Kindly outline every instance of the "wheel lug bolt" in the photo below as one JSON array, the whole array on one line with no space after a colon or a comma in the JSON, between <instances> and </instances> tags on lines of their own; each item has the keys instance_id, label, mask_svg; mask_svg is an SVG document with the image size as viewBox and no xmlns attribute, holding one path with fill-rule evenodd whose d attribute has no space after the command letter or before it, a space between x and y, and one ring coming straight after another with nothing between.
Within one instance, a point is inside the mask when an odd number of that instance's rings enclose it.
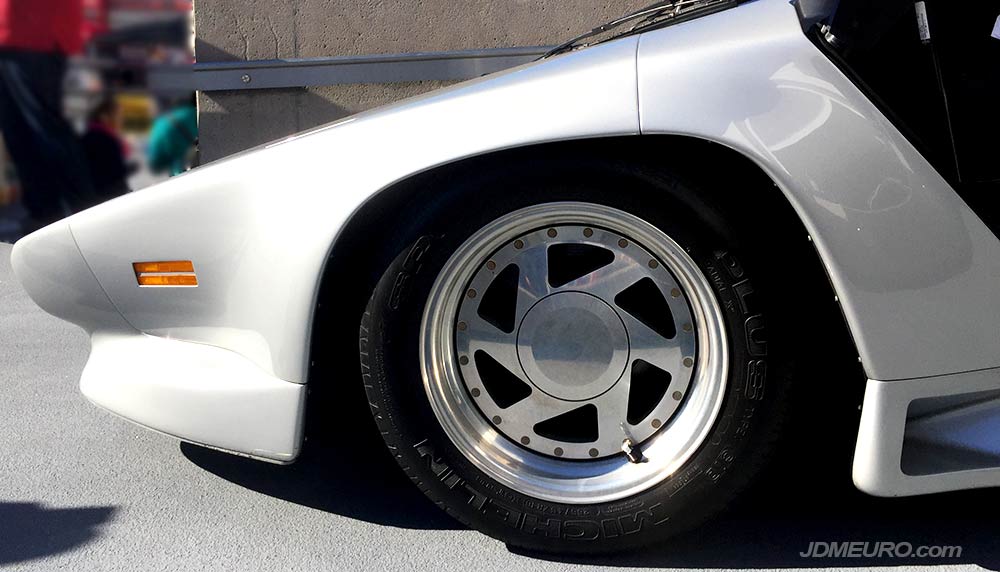
<instances>
[{"instance_id":1,"label":"wheel lug bolt","mask_svg":"<svg viewBox=\"0 0 1000 572\"><path fill-rule=\"evenodd\" d=\"M487 269L491 271L495 270L496 269L496 265L495 261L489 260L486 264Z\"/></svg>"},{"instance_id":2,"label":"wheel lug bolt","mask_svg":"<svg viewBox=\"0 0 1000 572\"><path fill-rule=\"evenodd\" d=\"M515 249L522 249L524 246L524 242L519 239L514 241L514 245Z\"/></svg>"},{"instance_id":3,"label":"wheel lug bolt","mask_svg":"<svg viewBox=\"0 0 1000 572\"><path fill-rule=\"evenodd\" d=\"M480 389L476 388L473 388L471 391L472 396L478 398L481 394L481 393Z\"/></svg>"},{"instance_id":4,"label":"wheel lug bolt","mask_svg":"<svg viewBox=\"0 0 1000 572\"><path fill-rule=\"evenodd\" d=\"M460 364L464 366L464 365L468 365L470 359L466 356L461 356L459 360Z\"/></svg>"},{"instance_id":5,"label":"wheel lug bolt","mask_svg":"<svg viewBox=\"0 0 1000 572\"><path fill-rule=\"evenodd\" d=\"M583 232L584 236L588 238L592 237L594 231L590 228L585 228Z\"/></svg>"},{"instance_id":6,"label":"wheel lug bolt","mask_svg":"<svg viewBox=\"0 0 1000 572\"><path fill-rule=\"evenodd\" d=\"M475 289L469 289L467 293L467 296L470 298L475 298L477 295L477 293Z\"/></svg>"},{"instance_id":7,"label":"wheel lug bolt","mask_svg":"<svg viewBox=\"0 0 1000 572\"><path fill-rule=\"evenodd\" d=\"M693 359L688 357L689 358L684 358L683 363L684 367L692 367L693 363Z\"/></svg>"},{"instance_id":8,"label":"wheel lug bolt","mask_svg":"<svg viewBox=\"0 0 1000 572\"><path fill-rule=\"evenodd\" d=\"M623 238L618 241L618 245L622 248L626 248L628 245L629 244L627 240Z\"/></svg>"},{"instance_id":9,"label":"wheel lug bolt","mask_svg":"<svg viewBox=\"0 0 1000 572\"><path fill-rule=\"evenodd\" d=\"M683 395L680 391L675 391L672 395L673 399L677 401L679 401L682 399Z\"/></svg>"},{"instance_id":10,"label":"wheel lug bolt","mask_svg":"<svg viewBox=\"0 0 1000 572\"><path fill-rule=\"evenodd\" d=\"M672 297L676 298L680 297L681 293L679 289L675 288L673 288L670 293Z\"/></svg>"},{"instance_id":11,"label":"wheel lug bolt","mask_svg":"<svg viewBox=\"0 0 1000 572\"><path fill-rule=\"evenodd\" d=\"M599 453L598 449L594 448L591 448L589 451L589 455L592 457L597 457Z\"/></svg>"},{"instance_id":12,"label":"wheel lug bolt","mask_svg":"<svg viewBox=\"0 0 1000 572\"><path fill-rule=\"evenodd\" d=\"M502 420L500 416L493 416L492 419L493 423L498 425L502 423Z\"/></svg>"},{"instance_id":13,"label":"wheel lug bolt","mask_svg":"<svg viewBox=\"0 0 1000 572\"><path fill-rule=\"evenodd\" d=\"M564 452L562 448L558 447L557 446L554 450L554 454L559 457L563 456Z\"/></svg>"},{"instance_id":14,"label":"wheel lug bolt","mask_svg":"<svg viewBox=\"0 0 1000 572\"><path fill-rule=\"evenodd\" d=\"M527 445L530 444L530 438L527 436L522 436L520 440L523 445Z\"/></svg>"},{"instance_id":15,"label":"wheel lug bolt","mask_svg":"<svg viewBox=\"0 0 1000 572\"><path fill-rule=\"evenodd\" d=\"M661 420L657 419L653 419L651 423L652 427L657 429L661 427L662 423Z\"/></svg>"},{"instance_id":16,"label":"wheel lug bolt","mask_svg":"<svg viewBox=\"0 0 1000 572\"><path fill-rule=\"evenodd\" d=\"M552 228L548 229L547 234L550 238L555 238L558 234L556 229Z\"/></svg>"},{"instance_id":17,"label":"wheel lug bolt","mask_svg":"<svg viewBox=\"0 0 1000 572\"><path fill-rule=\"evenodd\" d=\"M656 269L658 266L659 265L657 261L655 260L651 260L648 262L648 266L652 269Z\"/></svg>"}]
</instances>

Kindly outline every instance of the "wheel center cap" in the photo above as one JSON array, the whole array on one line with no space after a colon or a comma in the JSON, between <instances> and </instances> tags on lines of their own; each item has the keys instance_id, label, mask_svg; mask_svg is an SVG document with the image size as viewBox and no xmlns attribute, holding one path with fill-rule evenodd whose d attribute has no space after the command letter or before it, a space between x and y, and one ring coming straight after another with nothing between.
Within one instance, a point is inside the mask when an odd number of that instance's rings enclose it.
<instances>
[{"instance_id":1,"label":"wheel center cap","mask_svg":"<svg viewBox=\"0 0 1000 572\"><path fill-rule=\"evenodd\" d=\"M627 332L619 316L607 303L592 295L578 292L564 292L551 295L536 303L525 315L518 329L517 348L521 364L530 381L540 390L558 399L580 401L594 398L611 388L621 376L628 362L629 349Z\"/></svg>"}]
</instances>

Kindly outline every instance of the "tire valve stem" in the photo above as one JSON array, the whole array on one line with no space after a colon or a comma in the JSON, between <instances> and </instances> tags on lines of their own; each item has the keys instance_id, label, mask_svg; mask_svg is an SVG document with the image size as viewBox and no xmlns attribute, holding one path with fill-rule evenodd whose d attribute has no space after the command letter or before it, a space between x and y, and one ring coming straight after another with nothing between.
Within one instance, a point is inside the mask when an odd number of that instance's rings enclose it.
<instances>
[{"instance_id":1,"label":"tire valve stem","mask_svg":"<svg viewBox=\"0 0 1000 572\"><path fill-rule=\"evenodd\" d=\"M644 462L644 459L641 448L634 442L631 436L623 423L620 425L625 437L621 446L621 450L630 462L636 464Z\"/></svg>"},{"instance_id":2,"label":"tire valve stem","mask_svg":"<svg viewBox=\"0 0 1000 572\"><path fill-rule=\"evenodd\" d=\"M622 443L622 451L631 463L637 464L643 462L644 460L641 449L630 440L632 439L625 438Z\"/></svg>"}]
</instances>

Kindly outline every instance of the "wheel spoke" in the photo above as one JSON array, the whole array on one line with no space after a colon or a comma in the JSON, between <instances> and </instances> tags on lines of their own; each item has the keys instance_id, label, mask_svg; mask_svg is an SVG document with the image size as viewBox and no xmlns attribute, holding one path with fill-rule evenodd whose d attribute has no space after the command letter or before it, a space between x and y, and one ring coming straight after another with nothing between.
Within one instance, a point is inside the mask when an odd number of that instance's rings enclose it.
<instances>
[{"instance_id":1,"label":"wheel spoke","mask_svg":"<svg viewBox=\"0 0 1000 572\"><path fill-rule=\"evenodd\" d=\"M548 284L548 260L546 248L542 246L536 246L525 251L517 260L519 271L519 277L516 310L517 319L520 320L533 305L553 291Z\"/></svg>"},{"instance_id":2,"label":"wheel spoke","mask_svg":"<svg viewBox=\"0 0 1000 572\"><path fill-rule=\"evenodd\" d=\"M679 338L667 339L647 326L642 322L626 312L618 313L625 324L629 337L631 359L642 359L674 375L677 373L684 357Z\"/></svg>"},{"instance_id":3,"label":"wheel spoke","mask_svg":"<svg viewBox=\"0 0 1000 572\"><path fill-rule=\"evenodd\" d=\"M643 268L619 252L614 262L561 286L559 290L571 290L585 292L607 301L613 300L616 295L647 275Z\"/></svg>"},{"instance_id":4,"label":"wheel spoke","mask_svg":"<svg viewBox=\"0 0 1000 572\"><path fill-rule=\"evenodd\" d=\"M524 435L533 435L533 427L538 423L568 412L581 406L581 403L563 401L552 397L534 387L530 397L515 404L503 411L503 419L502 423L509 427L519 427Z\"/></svg>"},{"instance_id":5,"label":"wheel spoke","mask_svg":"<svg viewBox=\"0 0 1000 572\"><path fill-rule=\"evenodd\" d=\"M626 421L628 406L631 373L629 367L623 376L613 388L591 401L598 407L598 416L599 444L602 449L608 452L619 447L626 434L622 429L622 424L628 426Z\"/></svg>"},{"instance_id":6,"label":"wheel spoke","mask_svg":"<svg viewBox=\"0 0 1000 572\"><path fill-rule=\"evenodd\" d=\"M468 341L467 351L470 360L474 358L475 352L483 351L523 381L528 381L522 369L518 360L515 335L506 333L485 321L477 317L466 321L467 331L459 333L459 351L463 349L463 339Z\"/></svg>"}]
</instances>

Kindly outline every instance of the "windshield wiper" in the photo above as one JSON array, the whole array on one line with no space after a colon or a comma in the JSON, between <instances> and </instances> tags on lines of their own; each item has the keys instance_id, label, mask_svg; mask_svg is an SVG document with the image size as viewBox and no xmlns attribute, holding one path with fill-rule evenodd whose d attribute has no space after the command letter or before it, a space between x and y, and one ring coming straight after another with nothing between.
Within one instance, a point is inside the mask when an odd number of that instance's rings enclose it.
<instances>
[{"instance_id":1,"label":"windshield wiper","mask_svg":"<svg viewBox=\"0 0 1000 572\"><path fill-rule=\"evenodd\" d=\"M595 28L555 47L539 59L544 59L562 53L585 47L615 38L631 34L640 30L688 19L692 17L716 11L736 4L740 0L663 0ZM630 28L622 32L591 42L585 41L611 32L629 23L634 23Z\"/></svg>"}]
</instances>

